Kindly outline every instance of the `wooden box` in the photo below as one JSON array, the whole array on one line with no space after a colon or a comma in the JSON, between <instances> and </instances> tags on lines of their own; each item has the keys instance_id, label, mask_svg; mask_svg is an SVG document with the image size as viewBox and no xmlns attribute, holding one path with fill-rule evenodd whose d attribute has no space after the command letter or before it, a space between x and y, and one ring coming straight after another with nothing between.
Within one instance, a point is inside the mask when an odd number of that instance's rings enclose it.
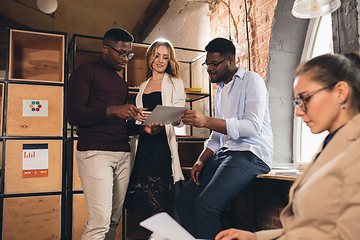
<instances>
[{"instance_id":1,"label":"wooden box","mask_svg":"<svg viewBox=\"0 0 360 240\"><path fill-rule=\"evenodd\" d=\"M61 191L62 179L61 175L62 173L62 140L7 140L6 143L5 159L4 192L6 194L27 193L50 192ZM29 165L25 162L29 152L37 156L37 158L30 159L35 167L29 170ZM47 161L47 174L43 165L43 164ZM34 175L28 175L30 172L34 172ZM46 153L39 159L40 154ZM36 164L40 165L37 170ZM34 149L37 149L35 153Z\"/></svg>"},{"instance_id":2,"label":"wooden box","mask_svg":"<svg viewBox=\"0 0 360 240\"><path fill-rule=\"evenodd\" d=\"M57 82L64 83L65 43L65 35L30 31L17 30L11 29L10 32L9 73L9 80L41 81L52 82Z\"/></svg>"},{"instance_id":3,"label":"wooden box","mask_svg":"<svg viewBox=\"0 0 360 240\"><path fill-rule=\"evenodd\" d=\"M8 84L8 97L6 134L9 136L62 136L63 114L63 88L58 86L31 85L23 84Z\"/></svg>"},{"instance_id":4,"label":"wooden box","mask_svg":"<svg viewBox=\"0 0 360 240\"><path fill-rule=\"evenodd\" d=\"M74 194L73 197L73 214L72 235L72 239L81 239L81 237L86 227L86 221L88 217L88 215L86 205L85 198L83 194ZM120 222L116 231L116 236L115 240L121 240L122 232L122 224L120 219Z\"/></svg>"},{"instance_id":5,"label":"wooden box","mask_svg":"<svg viewBox=\"0 0 360 240\"><path fill-rule=\"evenodd\" d=\"M141 83L145 81L146 79L146 70L147 68L145 60L145 56L148 46L142 45L133 44L132 49L135 54L133 58L128 62L126 69L126 79L128 83L129 87L139 87Z\"/></svg>"},{"instance_id":6,"label":"wooden box","mask_svg":"<svg viewBox=\"0 0 360 240\"><path fill-rule=\"evenodd\" d=\"M60 239L61 231L60 224L61 226L61 196L36 196L34 197L28 197L6 198L4 199L3 220L2 239L7 240L32 239L41 240L56 239Z\"/></svg>"}]
</instances>

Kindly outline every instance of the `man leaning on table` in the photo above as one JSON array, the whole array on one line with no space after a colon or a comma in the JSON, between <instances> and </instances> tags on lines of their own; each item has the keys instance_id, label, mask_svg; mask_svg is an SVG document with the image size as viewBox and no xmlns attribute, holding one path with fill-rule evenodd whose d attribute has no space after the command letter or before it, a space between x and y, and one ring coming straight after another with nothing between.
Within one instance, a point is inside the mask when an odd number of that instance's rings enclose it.
<instances>
[{"instance_id":1,"label":"man leaning on table","mask_svg":"<svg viewBox=\"0 0 360 240\"><path fill-rule=\"evenodd\" d=\"M176 199L176 207L182 226L197 238L212 239L221 231L221 212L241 195L244 190L257 175L268 173L272 164L273 146L273 139L268 108L268 94L264 81L258 74L245 70L241 67L235 67L235 48L232 42L223 38L215 38L206 47L206 60L202 65L207 68L211 83L216 83L218 88L215 95L215 117L206 117L201 112L193 110L186 111L182 121L186 124L213 130L210 137L205 143L205 147L191 170L191 179L179 193Z\"/></svg>"}]
</instances>

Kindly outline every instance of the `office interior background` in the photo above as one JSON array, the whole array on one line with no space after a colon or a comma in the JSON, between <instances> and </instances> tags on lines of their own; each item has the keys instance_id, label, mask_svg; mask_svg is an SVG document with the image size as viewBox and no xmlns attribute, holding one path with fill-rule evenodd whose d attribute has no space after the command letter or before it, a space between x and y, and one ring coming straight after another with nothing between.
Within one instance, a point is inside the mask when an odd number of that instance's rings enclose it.
<instances>
[{"instance_id":1,"label":"office interior background","mask_svg":"<svg viewBox=\"0 0 360 240\"><path fill-rule=\"evenodd\" d=\"M203 50L207 43L215 37L224 37L232 40L237 48L237 64L248 70L254 71L261 75L266 83L269 94L271 123L274 136L274 166L290 166L298 167L308 163L325 135L312 135L294 115L292 84L294 72L299 63L323 53L345 53L359 50L359 0L341 0L341 6L334 13L312 18L296 18L291 13L295 1L283 0L109 0L104 1L88 0L65 0L57 1L56 10L50 14L40 10L36 0L0 0L0 79L6 78L8 56L9 28L24 29L45 32L59 32L67 35L66 49L71 50L69 44L74 34L101 38L108 29L115 27L124 28L134 35L136 43L147 45L159 38L167 38L177 49L177 57L181 62L181 73L185 87L201 88L203 92L210 93L210 97L191 102L193 108L201 111L208 115L213 115L213 95L216 86L209 83L207 73L200 65L205 59ZM231 209L234 213L229 223L250 230L274 228L280 226L279 213L284 205L284 200L279 199L279 194L287 194L289 182L273 183L263 183L253 183ZM76 47L79 51L79 59L77 63L93 60L97 54L91 52L101 51L101 47L97 41L79 38ZM60 227L55 239L79 239L73 234L78 224L73 222L69 231L66 227ZM208 137L210 132L206 130L186 127L178 134L203 138ZM11 234L5 235L6 218L3 213L1 220L3 230L1 239L16 239ZM119 229L119 239L126 238L131 240L131 234L123 234L124 223ZM67 73L71 75L71 56L66 54ZM63 225L66 213L59 211L59 225ZM7 197L2 188L2 206ZM260 200L265 197L271 200L266 203ZM75 216L74 211L70 218Z\"/></svg>"}]
</instances>

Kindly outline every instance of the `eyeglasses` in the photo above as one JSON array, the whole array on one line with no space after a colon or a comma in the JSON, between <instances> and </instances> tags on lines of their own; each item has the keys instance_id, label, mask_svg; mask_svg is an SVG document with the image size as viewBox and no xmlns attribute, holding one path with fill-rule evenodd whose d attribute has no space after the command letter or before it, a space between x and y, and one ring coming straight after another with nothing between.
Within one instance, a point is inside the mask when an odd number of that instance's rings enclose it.
<instances>
[{"instance_id":1,"label":"eyeglasses","mask_svg":"<svg viewBox=\"0 0 360 240\"><path fill-rule=\"evenodd\" d=\"M226 58L221 61L217 63L210 63L206 62L202 63L202 66L206 69L210 68L211 67L212 69L216 69L220 64L226 60L227 60L231 57L228 57Z\"/></svg>"},{"instance_id":2,"label":"eyeglasses","mask_svg":"<svg viewBox=\"0 0 360 240\"><path fill-rule=\"evenodd\" d=\"M119 54L118 57L120 59L126 58L125 57L126 55L129 60L132 59L133 55L134 57L134 52L127 52L122 50L118 50L113 47L109 45L105 45L107 46L114 50L115 51Z\"/></svg>"},{"instance_id":3,"label":"eyeglasses","mask_svg":"<svg viewBox=\"0 0 360 240\"><path fill-rule=\"evenodd\" d=\"M317 93L321 91L326 89L331 88L336 85L336 83L331 85L317 90L302 94L299 94L294 100L294 104L295 108L298 107L300 107L301 110L306 113L307 111L306 103L308 103L311 97L315 95Z\"/></svg>"}]
</instances>

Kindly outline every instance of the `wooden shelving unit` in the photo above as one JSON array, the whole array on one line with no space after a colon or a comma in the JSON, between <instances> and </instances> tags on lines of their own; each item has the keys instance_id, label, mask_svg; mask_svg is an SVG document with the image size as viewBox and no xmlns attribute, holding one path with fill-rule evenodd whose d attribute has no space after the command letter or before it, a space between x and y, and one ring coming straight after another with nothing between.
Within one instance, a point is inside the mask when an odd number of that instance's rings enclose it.
<instances>
[{"instance_id":1,"label":"wooden shelving unit","mask_svg":"<svg viewBox=\"0 0 360 240\"><path fill-rule=\"evenodd\" d=\"M64 124L64 104L66 68L66 47L67 37L66 33L37 31L20 29L8 29L7 58L7 67L4 78L0 78L1 108L1 139L2 159L0 199L1 214L0 218L1 234L0 239L61 239L65 232L64 219L65 204L64 161L64 135L66 128Z\"/></svg>"}]
</instances>

